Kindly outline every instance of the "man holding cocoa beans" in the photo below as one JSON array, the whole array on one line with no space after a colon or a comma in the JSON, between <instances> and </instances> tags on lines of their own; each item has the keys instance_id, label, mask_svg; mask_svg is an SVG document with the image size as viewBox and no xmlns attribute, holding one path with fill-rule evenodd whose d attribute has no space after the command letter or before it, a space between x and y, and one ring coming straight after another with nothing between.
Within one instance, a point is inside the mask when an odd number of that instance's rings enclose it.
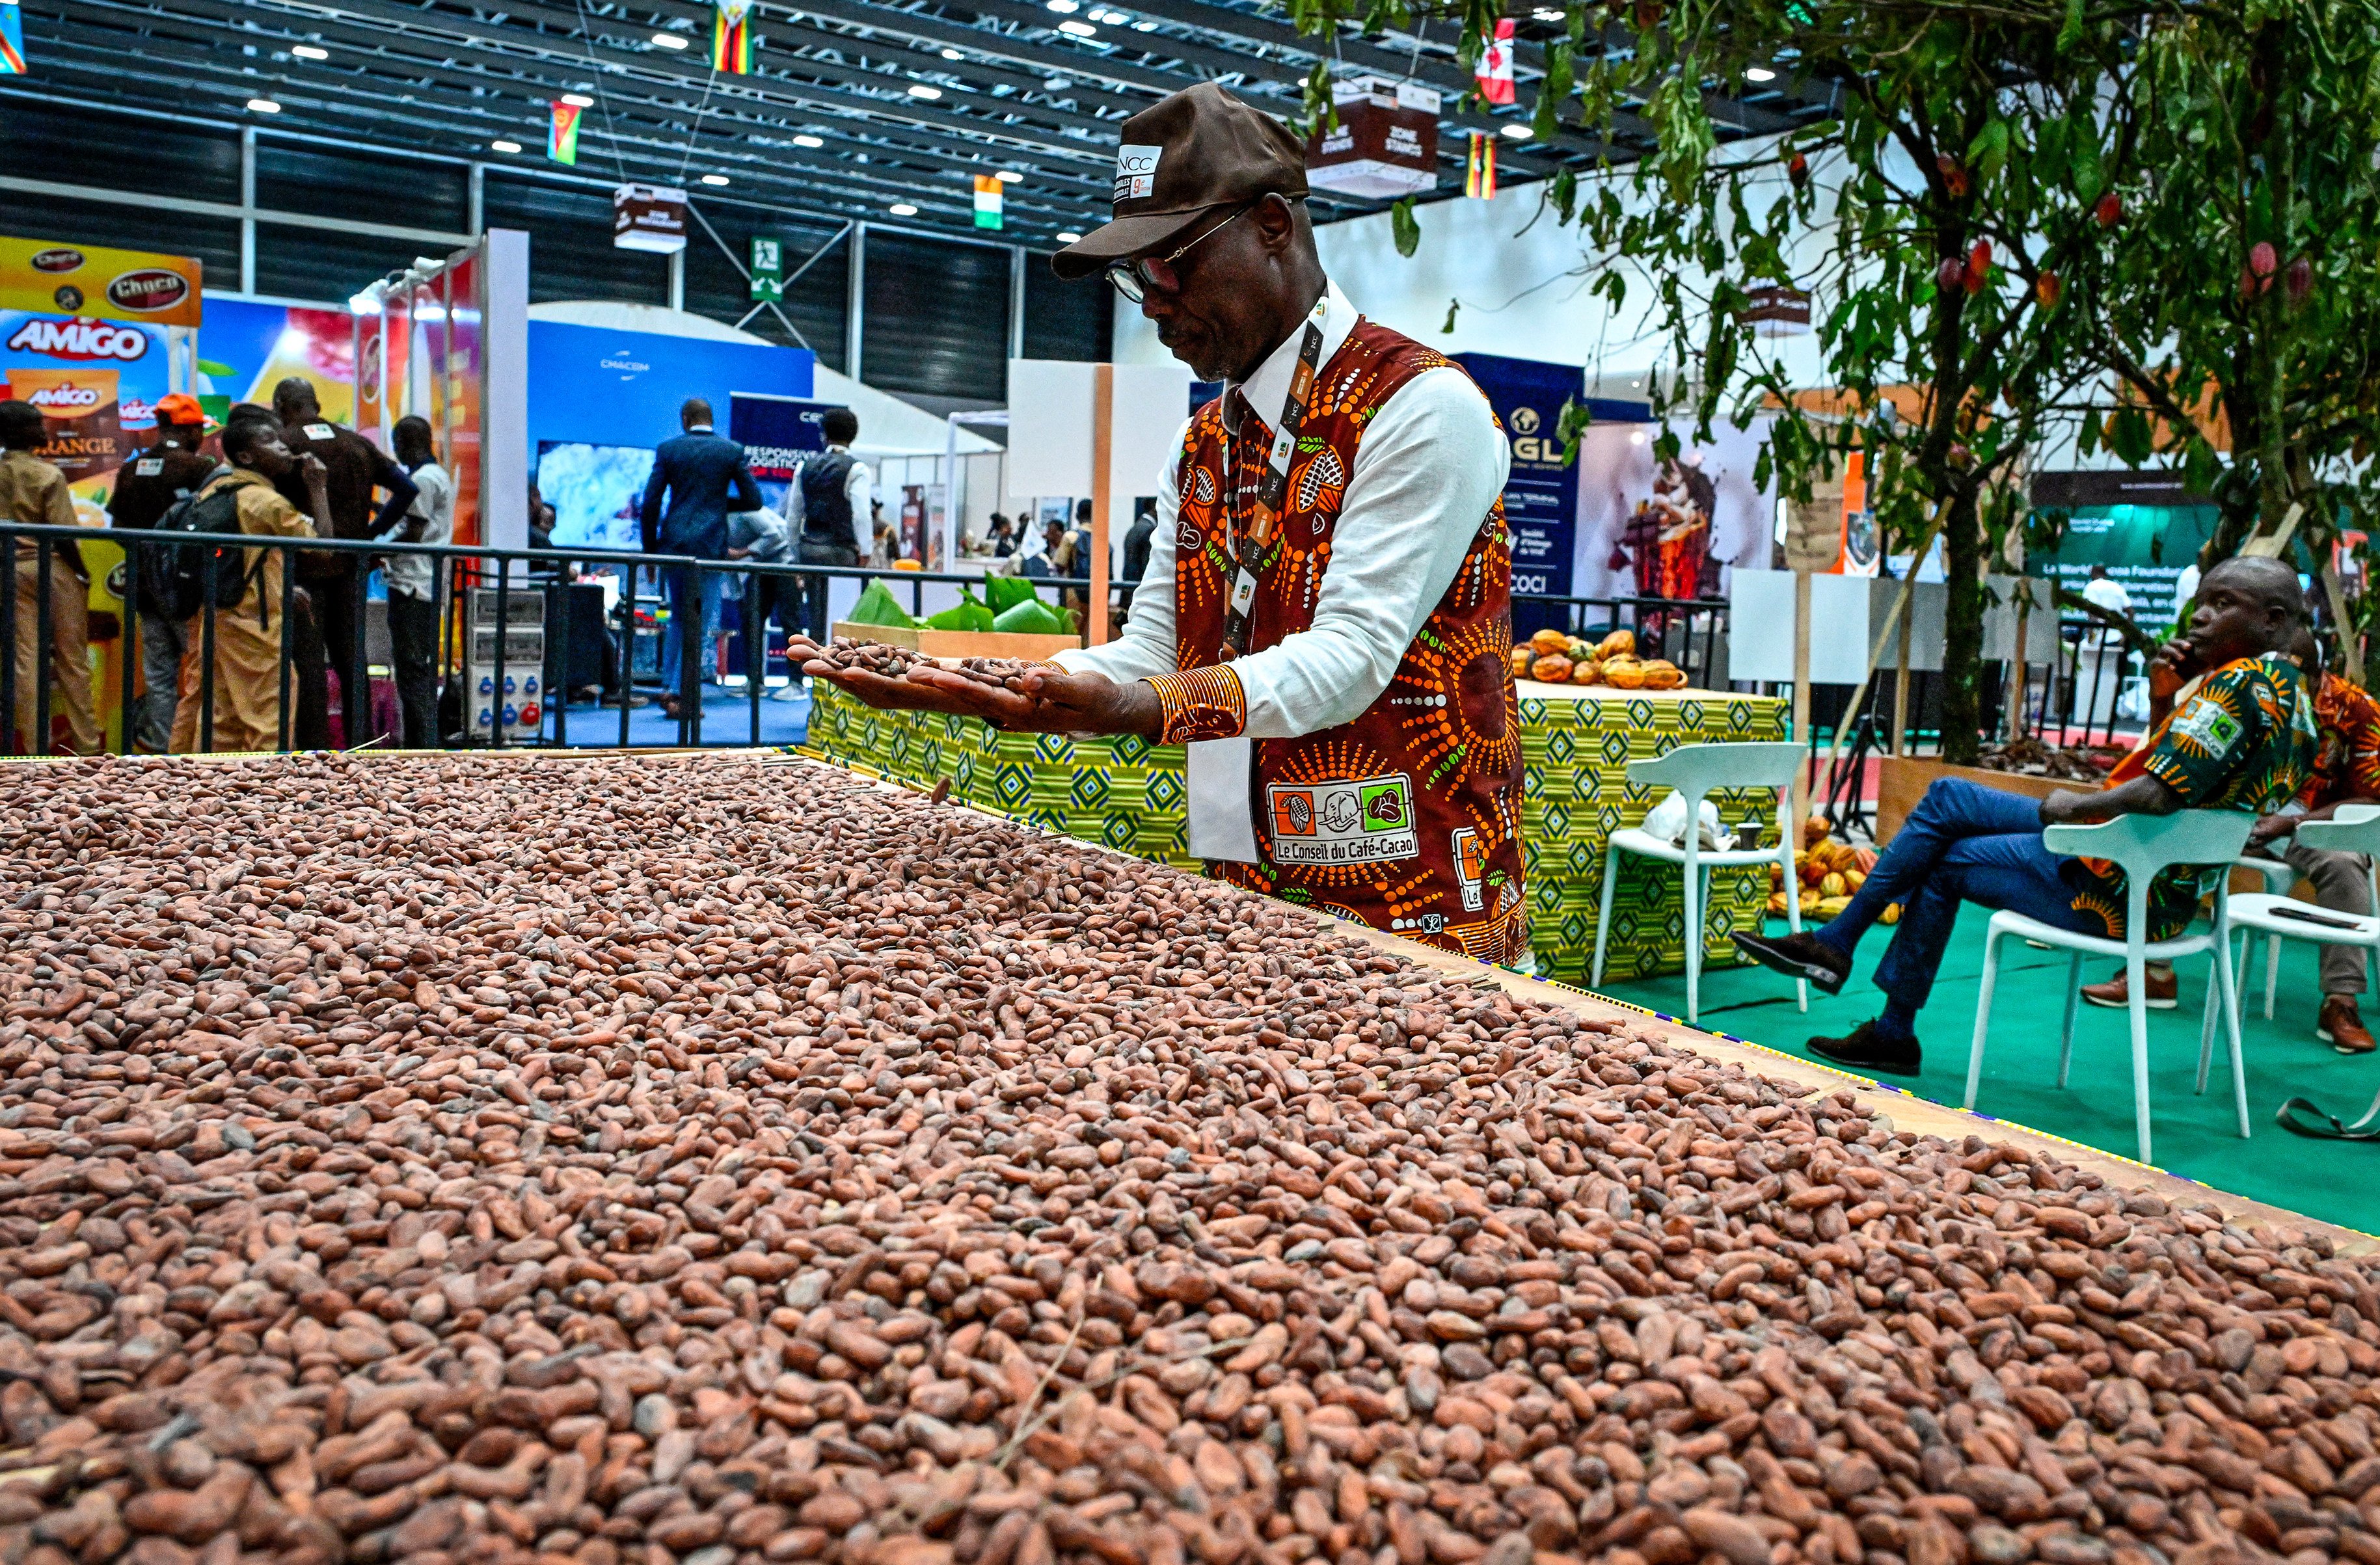
<instances>
[{"instance_id":1,"label":"man holding cocoa beans","mask_svg":"<svg viewBox=\"0 0 2380 1565\"><path fill-rule=\"evenodd\" d=\"M1511 453L1485 399L1462 370L1433 351L1363 318L1324 274L1314 245L1301 143L1283 125L1205 83L1125 121L1114 184L1114 220L1060 253L1052 264L1069 281L1104 274L1199 378L1227 382L1225 394L1193 415L1160 482L1159 516L1128 628L1111 644L1067 652L1010 685L926 666L896 680L814 661L808 668L875 705L971 713L1011 729L1131 734L1189 746L1190 847L1232 883L1499 963L1515 959L1527 944L1518 830L1522 770L1510 664L1510 561L1500 498Z\"/></svg>"}]
</instances>

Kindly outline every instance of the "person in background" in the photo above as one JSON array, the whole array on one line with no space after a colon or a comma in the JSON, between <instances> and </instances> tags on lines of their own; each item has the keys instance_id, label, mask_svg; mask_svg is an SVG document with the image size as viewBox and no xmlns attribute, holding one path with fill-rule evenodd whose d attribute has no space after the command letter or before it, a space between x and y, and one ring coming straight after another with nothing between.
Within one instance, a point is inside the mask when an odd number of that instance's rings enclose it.
<instances>
[{"instance_id":1,"label":"person in background","mask_svg":"<svg viewBox=\"0 0 2380 1565\"><path fill-rule=\"evenodd\" d=\"M117 472L108 508L112 530L152 530L174 503L200 490L222 465L200 451L206 435L205 417L195 397L173 393L157 402L158 440ZM142 595L138 601L138 628L143 693L136 712L133 746L147 753L164 753L170 741L184 654L184 624ZM127 573L135 584L143 576L136 564ZM128 547L128 559L137 561L139 555Z\"/></svg>"},{"instance_id":2,"label":"person in background","mask_svg":"<svg viewBox=\"0 0 2380 1565\"><path fill-rule=\"evenodd\" d=\"M2320 735L2311 775L2293 800L2255 822L2247 851L2265 857L2301 823L2330 819L2342 805L2380 802L2380 702L2361 687L2326 669L2318 640L2310 628L2301 627L2291 654L2313 688L2313 710ZM2324 943L2320 948L2321 1006L2315 1028L2317 1037L2348 1056L2374 1051L2374 1037L2361 1020L2358 999L2366 988L2364 952L2357 947ZM2372 916L2368 861L2362 855L2291 843L2278 855L2313 885L2319 907L2357 916ZM2154 741L2170 721L2170 701L2189 656L2188 643L2168 642L2152 671L2155 710L2150 738ZM2151 963L2144 966L2144 1004L2153 1009L2178 1007L2178 983L2170 963ZM2128 981L2120 969L2110 981L2082 987L2082 997L2097 1005L2123 1008L2128 1002Z\"/></svg>"},{"instance_id":3,"label":"person in background","mask_svg":"<svg viewBox=\"0 0 2380 1565\"><path fill-rule=\"evenodd\" d=\"M298 703L293 743L299 748L329 747L327 671L336 671L340 680L344 738L351 746L365 738L370 704L362 632L366 555L325 551L299 555L298 576L310 601L312 625L319 631L320 651L311 634L297 639L293 647L305 649L296 671ZM418 495L407 473L368 438L323 418L313 384L294 375L275 385L272 410L282 425L284 443L293 456L316 455L325 469L332 527L321 536L360 540L383 537L402 523ZM311 503L300 464L283 476L281 494L301 515ZM375 505L375 491L386 494Z\"/></svg>"},{"instance_id":4,"label":"person in background","mask_svg":"<svg viewBox=\"0 0 2380 1565\"><path fill-rule=\"evenodd\" d=\"M697 396L681 405L682 434L660 444L639 512L644 552L716 560L726 555L729 512L758 510L764 501L747 464L743 446L716 435L710 404ZM688 616L699 614L699 646L708 657L716 641L724 579L719 573L674 565L663 572L671 613L671 627L663 639L662 710L674 720L683 716L685 628Z\"/></svg>"},{"instance_id":5,"label":"person in background","mask_svg":"<svg viewBox=\"0 0 2380 1565\"><path fill-rule=\"evenodd\" d=\"M388 590L388 624L402 722L402 746L408 749L438 748L438 692L435 669L441 614L441 586L446 576L444 559L415 554L390 556L382 568ZM423 418L407 417L392 431L396 457L417 487L417 499L392 540L411 543L444 544L451 541L455 489L452 478L435 459L431 428Z\"/></svg>"},{"instance_id":6,"label":"person in background","mask_svg":"<svg viewBox=\"0 0 2380 1565\"><path fill-rule=\"evenodd\" d=\"M1888 1001L1881 1014L1841 1038L1812 1037L1807 1047L1817 1056L1867 1072L1918 1074L1922 1054L1914 1025L1947 948L1962 901L2019 913L2066 930L2121 940L2128 896L2123 871L2111 864L2052 854L2040 836L2045 825L2098 823L2131 814L2166 815L2189 807L2273 814L2296 795L2313 769L2316 746L2314 702L2300 670L2287 656L2301 625L2301 598L2294 573L2276 560L2237 557L2206 573L2186 646L2174 652L2173 673L2207 671L2198 692L2094 794L2061 791L2036 801L1952 779L1935 781L1885 850L1847 908L1821 928L1779 938L1737 932L1730 939L1754 961L1834 995L1849 977L1857 942L1889 904L1903 903L1903 915L1874 978ZM2148 891L2149 940L2171 939L2187 927L2225 866L2178 866L2160 873Z\"/></svg>"},{"instance_id":7,"label":"person in background","mask_svg":"<svg viewBox=\"0 0 2380 1565\"><path fill-rule=\"evenodd\" d=\"M802 521L795 543L797 562L807 565L852 569L869 557L874 547L872 479L871 469L850 452L860 427L851 409L837 406L821 414L820 428L828 445L822 454L803 462L795 484L800 497ZM800 600L794 605L795 627L821 641L827 634L829 577L803 577Z\"/></svg>"},{"instance_id":8,"label":"person in background","mask_svg":"<svg viewBox=\"0 0 2380 1565\"><path fill-rule=\"evenodd\" d=\"M793 564L794 548L790 528L783 516L765 505L758 510L730 514L727 558L766 564ZM748 576L752 590L747 596L739 590L737 601L748 610L750 622L744 627L747 648L747 674L766 679L767 631L782 602L790 610L798 602L795 579L763 572ZM791 698L796 687L791 681L777 698ZM788 632L799 629L799 625L786 625Z\"/></svg>"},{"instance_id":9,"label":"person in background","mask_svg":"<svg viewBox=\"0 0 2380 1565\"><path fill-rule=\"evenodd\" d=\"M1008 516L995 511L991 514L989 538L992 557L1005 559L1013 555L1016 547L1015 528Z\"/></svg>"},{"instance_id":10,"label":"person in background","mask_svg":"<svg viewBox=\"0 0 2380 1565\"><path fill-rule=\"evenodd\" d=\"M1141 497L1135 501L1134 521L1123 540L1121 579L1123 584L1122 607L1128 613L1136 585L1146 575L1157 517L1157 503L1155 497Z\"/></svg>"},{"instance_id":11,"label":"person in background","mask_svg":"<svg viewBox=\"0 0 2380 1565\"><path fill-rule=\"evenodd\" d=\"M283 600L284 550L257 548L243 551L244 594L235 607L215 610L212 749L218 752L269 751L279 746L281 627L277 617ZM233 525L207 528L259 536L317 539L332 528L326 465L317 455L293 455L273 419L234 419L222 433L221 446L231 471L219 473L199 491L192 503L203 507L223 497L232 501ZM204 707L203 608L185 625L186 655L170 747L176 754L193 753L199 746ZM285 499L277 487L294 478L309 497L303 513Z\"/></svg>"},{"instance_id":12,"label":"person in background","mask_svg":"<svg viewBox=\"0 0 2380 1565\"><path fill-rule=\"evenodd\" d=\"M888 567L899 557L895 528L885 517L881 500L870 499L874 545L869 563L881 567Z\"/></svg>"},{"instance_id":13,"label":"person in background","mask_svg":"<svg viewBox=\"0 0 2380 1565\"><path fill-rule=\"evenodd\" d=\"M2111 578L2104 564L2094 564L2090 569L2089 577L2082 589L2082 596L2095 606L2113 613L2129 616L2132 606L2130 595L2122 586ZM2114 645L2121 640L2119 634L2111 628L2102 628L2096 638L2101 645Z\"/></svg>"},{"instance_id":14,"label":"person in background","mask_svg":"<svg viewBox=\"0 0 2380 1565\"><path fill-rule=\"evenodd\" d=\"M50 710L67 719L69 754L97 754L103 741L93 710L88 649L88 574L73 540L52 540L45 580L39 540L19 537L15 551L14 724L17 752L42 755L52 751L52 735L38 733L39 613L45 594L51 617ZM60 527L79 526L71 491L62 470L32 454L48 440L44 415L32 403L0 401L0 520Z\"/></svg>"}]
</instances>

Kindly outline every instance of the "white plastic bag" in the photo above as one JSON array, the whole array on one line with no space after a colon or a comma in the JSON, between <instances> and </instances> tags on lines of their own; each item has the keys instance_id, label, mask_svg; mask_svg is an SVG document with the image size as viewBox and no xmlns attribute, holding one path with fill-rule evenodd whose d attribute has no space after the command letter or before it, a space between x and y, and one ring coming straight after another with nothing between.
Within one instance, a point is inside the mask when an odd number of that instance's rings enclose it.
<instances>
[{"instance_id":1,"label":"white plastic bag","mask_svg":"<svg viewBox=\"0 0 2380 1565\"><path fill-rule=\"evenodd\" d=\"M1686 827L1686 810L1682 796L1673 789L1644 819L1641 829L1657 840L1682 846ZM1734 846L1734 835L1723 830L1715 805L1706 798L1702 801L1699 807L1699 846L1705 850L1725 851Z\"/></svg>"}]
</instances>

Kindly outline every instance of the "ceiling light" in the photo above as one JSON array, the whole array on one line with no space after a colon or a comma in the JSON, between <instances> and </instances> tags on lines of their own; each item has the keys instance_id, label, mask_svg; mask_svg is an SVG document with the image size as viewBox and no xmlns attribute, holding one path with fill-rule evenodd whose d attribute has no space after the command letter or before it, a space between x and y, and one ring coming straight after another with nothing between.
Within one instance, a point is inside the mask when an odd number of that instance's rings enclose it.
<instances>
[{"instance_id":1,"label":"ceiling light","mask_svg":"<svg viewBox=\"0 0 2380 1565\"><path fill-rule=\"evenodd\" d=\"M1133 30L1143 32L1151 32L1156 31L1159 24L1153 20L1144 19L1132 23Z\"/></svg>"},{"instance_id":2,"label":"ceiling light","mask_svg":"<svg viewBox=\"0 0 2380 1565\"><path fill-rule=\"evenodd\" d=\"M1532 15L1536 21L1548 23L1560 23L1566 19L1565 13L1559 9L1540 6L1533 10Z\"/></svg>"},{"instance_id":3,"label":"ceiling light","mask_svg":"<svg viewBox=\"0 0 2380 1565\"><path fill-rule=\"evenodd\" d=\"M906 89L908 94L918 99L930 101L939 99L943 95L941 89L920 82L911 82Z\"/></svg>"},{"instance_id":4,"label":"ceiling light","mask_svg":"<svg viewBox=\"0 0 2380 1565\"><path fill-rule=\"evenodd\" d=\"M1061 14L1072 14L1080 8L1078 0L1046 0L1047 9Z\"/></svg>"},{"instance_id":5,"label":"ceiling light","mask_svg":"<svg viewBox=\"0 0 2380 1565\"><path fill-rule=\"evenodd\" d=\"M1128 14L1115 11L1094 11L1091 15L1091 19L1111 25L1126 25L1132 20Z\"/></svg>"},{"instance_id":6,"label":"ceiling light","mask_svg":"<svg viewBox=\"0 0 2380 1565\"><path fill-rule=\"evenodd\" d=\"M519 153L523 149L520 143L508 140L499 139L491 142L491 149L500 153L514 154Z\"/></svg>"},{"instance_id":7,"label":"ceiling light","mask_svg":"<svg viewBox=\"0 0 2380 1565\"><path fill-rule=\"evenodd\" d=\"M1022 172L1012 170L1001 170L996 173L995 177L1003 182L1014 183L1023 181L1026 176Z\"/></svg>"},{"instance_id":8,"label":"ceiling light","mask_svg":"<svg viewBox=\"0 0 2380 1565\"><path fill-rule=\"evenodd\" d=\"M889 211L892 215L905 217L916 215L918 210L915 205L905 202L896 202L890 206Z\"/></svg>"},{"instance_id":9,"label":"ceiling light","mask_svg":"<svg viewBox=\"0 0 2380 1565\"><path fill-rule=\"evenodd\" d=\"M261 114L278 114L282 106L276 102L263 98L251 98L247 103L246 106L249 111Z\"/></svg>"},{"instance_id":10,"label":"ceiling light","mask_svg":"<svg viewBox=\"0 0 2380 1565\"><path fill-rule=\"evenodd\" d=\"M1644 431L1640 430L1631 432L1628 443L1632 445L1642 445L1645 443L1646 437Z\"/></svg>"},{"instance_id":11,"label":"ceiling light","mask_svg":"<svg viewBox=\"0 0 2380 1565\"><path fill-rule=\"evenodd\" d=\"M1514 121L1503 124L1500 128L1501 135L1517 140L1529 138L1533 133L1530 126L1526 123Z\"/></svg>"},{"instance_id":12,"label":"ceiling light","mask_svg":"<svg viewBox=\"0 0 2380 1565\"><path fill-rule=\"evenodd\" d=\"M700 182L707 186L724 187L730 183L729 176L718 174L706 174L700 176Z\"/></svg>"},{"instance_id":13,"label":"ceiling light","mask_svg":"<svg viewBox=\"0 0 2380 1565\"><path fill-rule=\"evenodd\" d=\"M1058 24L1058 30L1067 35L1087 40L1096 37L1096 29L1087 23L1077 20L1066 20Z\"/></svg>"},{"instance_id":14,"label":"ceiling light","mask_svg":"<svg viewBox=\"0 0 2380 1565\"><path fill-rule=\"evenodd\" d=\"M1052 93L1060 93L1069 91L1073 85L1071 79L1063 77L1054 77L1045 81L1045 90Z\"/></svg>"},{"instance_id":15,"label":"ceiling light","mask_svg":"<svg viewBox=\"0 0 2380 1565\"><path fill-rule=\"evenodd\" d=\"M664 31L653 34L651 40L655 46L671 50L684 50L689 47L690 42L686 36L671 32Z\"/></svg>"},{"instance_id":16,"label":"ceiling light","mask_svg":"<svg viewBox=\"0 0 2380 1565\"><path fill-rule=\"evenodd\" d=\"M592 97L575 92L564 94L560 101L565 104L581 108L594 106L595 101Z\"/></svg>"},{"instance_id":17,"label":"ceiling light","mask_svg":"<svg viewBox=\"0 0 2380 1565\"><path fill-rule=\"evenodd\" d=\"M1078 242L1081 237L1080 234L1071 231L1061 231L1054 236L1056 242L1062 244L1071 244Z\"/></svg>"},{"instance_id":18,"label":"ceiling light","mask_svg":"<svg viewBox=\"0 0 2380 1565\"><path fill-rule=\"evenodd\" d=\"M792 142L795 146L813 150L822 148L825 144L821 139L816 136L808 134L798 134L792 138Z\"/></svg>"},{"instance_id":19,"label":"ceiling light","mask_svg":"<svg viewBox=\"0 0 2380 1565\"><path fill-rule=\"evenodd\" d=\"M1775 79L1776 73L1768 68L1757 67L1747 67L1743 74L1746 80L1757 83L1765 83Z\"/></svg>"},{"instance_id":20,"label":"ceiling light","mask_svg":"<svg viewBox=\"0 0 2380 1565\"><path fill-rule=\"evenodd\" d=\"M292 47L290 52L296 57L311 61L323 61L330 57L327 50L312 44L297 44Z\"/></svg>"},{"instance_id":21,"label":"ceiling light","mask_svg":"<svg viewBox=\"0 0 2380 1565\"><path fill-rule=\"evenodd\" d=\"M965 57L962 51L953 48L945 48L940 52L943 59L953 61L959 61Z\"/></svg>"}]
</instances>

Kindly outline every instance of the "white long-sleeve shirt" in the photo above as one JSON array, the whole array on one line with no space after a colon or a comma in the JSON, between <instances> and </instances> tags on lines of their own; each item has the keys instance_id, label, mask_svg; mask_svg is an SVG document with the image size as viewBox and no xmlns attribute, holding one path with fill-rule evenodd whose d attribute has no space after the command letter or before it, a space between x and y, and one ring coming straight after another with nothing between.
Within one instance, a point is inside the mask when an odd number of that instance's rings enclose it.
<instances>
[{"instance_id":1,"label":"white long-sleeve shirt","mask_svg":"<svg viewBox=\"0 0 2380 1565\"><path fill-rule=\"evenodd\" d=\"M1366 428L1347 485L1311 626L1230 664L1245 694L1247 738L1299 737L1352 721L1381 698L1415 637L1453 581L1490 505L1503 489L1511 453L1481 393L1462 371L1450 366L1422 371L1390 395ZM1097 672L1121 683L1176 673L1176 550L1179 508L1178 461L1168 461L1159 479L1157 521L1148 563L1124 635L1104 646L1062 652L1055 661L1070 670ZM1303 320L1242 388L1251 409L1277 430L1300 355ZM1357 310L1330 285L1319 364L1326 367L1357 322Z\"/></svg>"}]
</instances>

